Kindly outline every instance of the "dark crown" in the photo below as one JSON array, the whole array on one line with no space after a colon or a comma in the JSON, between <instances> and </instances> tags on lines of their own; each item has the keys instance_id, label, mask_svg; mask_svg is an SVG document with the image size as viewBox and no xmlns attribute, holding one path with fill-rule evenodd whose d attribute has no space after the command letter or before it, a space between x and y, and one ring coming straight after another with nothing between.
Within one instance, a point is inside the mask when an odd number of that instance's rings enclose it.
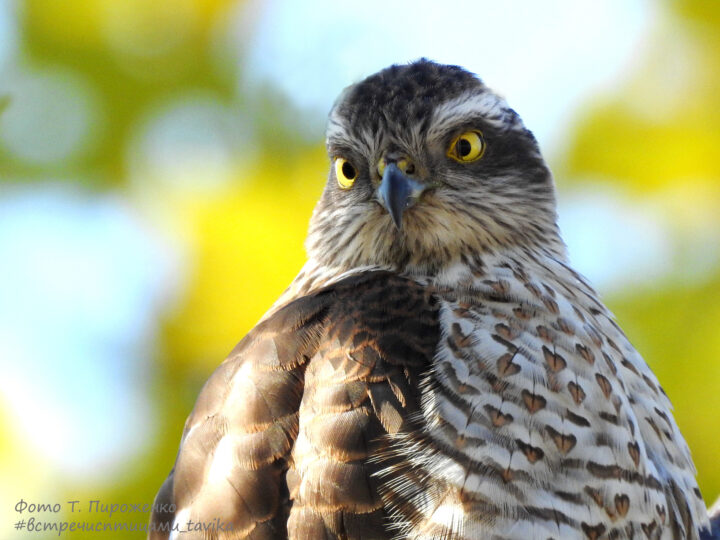
<instances>
[{"instance_id":1,"label":"dark crown","mask_svg":"<svg viewBox=\"0 0 720 540\"><path fill-rule=\"evenodd\" d=\"M434 107L469 90L483 88L483 84L476 76L460 67L435 63L425 58L406 65L393 65L367 78L346 90L340 98L336 106L338 112L353 126L360 122L374 131L384 124L403 124L422 121L428 119Z\"/></svg>"}]
</instances>

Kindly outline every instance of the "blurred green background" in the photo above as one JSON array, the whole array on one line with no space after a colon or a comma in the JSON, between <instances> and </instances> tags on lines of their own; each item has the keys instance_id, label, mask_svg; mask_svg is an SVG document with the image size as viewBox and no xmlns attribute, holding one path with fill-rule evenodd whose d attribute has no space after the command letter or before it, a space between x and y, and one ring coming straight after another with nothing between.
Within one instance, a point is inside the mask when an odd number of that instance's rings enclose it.
<instances>
[{"instance_id":1,"label":"blurred green background","mask_svg":"<svg viewBox=\"0 0 720 540\"><path fill-rule=\"evenodd\" d=\"M303 241L309 216L326 180L323 123L336 95L344 87L389 64L423 57L466 66L505 96L537 136L557 179L561 225L574 265L591 279L665 387L698 466L700 486L709 505L720 493L717 431L720 385L720 2L651 0L456 2L444 11L434 2L383 2L178 0L155 2L140 0L0 0L0 538L58 537L14 530L16 502L63 503L62 513L34 515L35 519L146 522L148 514L71 514L66 501L114 503L149 504L173 463L184 421L205 379L292 279L304 261ZM143 534L79 532L73 538L132 538Z\"/></svg>"}]
</instances>

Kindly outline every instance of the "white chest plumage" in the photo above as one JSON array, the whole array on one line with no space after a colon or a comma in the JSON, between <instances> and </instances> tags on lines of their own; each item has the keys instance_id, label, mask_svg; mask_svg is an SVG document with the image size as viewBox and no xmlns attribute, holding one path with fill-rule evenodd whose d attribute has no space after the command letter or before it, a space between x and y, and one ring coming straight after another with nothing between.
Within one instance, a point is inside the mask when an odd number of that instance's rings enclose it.
<instances>
[{"instance_id":1,"label":"white chest plumage","mask_svg":"<svg viewBox=\"0 0 720 540\"><path fill-rule=\"evenodd\" d=\"M490 260L474 273L460 267L439 280L441 338L433 367L425 383L422 411L426 433L401 436L397 447L429 489L415 489L412 482L396 481L398 491L405 490L413 512L399 511L402 530L421 538L452 531L466 538L496 537L503 538L669 538L703 520L704 509L687 447L671 415L670 404L654 375L621 331L589 286L563 263L553 260L530 264L518 258L504 257L501 262Z\"/></svg>"}]
</instances>

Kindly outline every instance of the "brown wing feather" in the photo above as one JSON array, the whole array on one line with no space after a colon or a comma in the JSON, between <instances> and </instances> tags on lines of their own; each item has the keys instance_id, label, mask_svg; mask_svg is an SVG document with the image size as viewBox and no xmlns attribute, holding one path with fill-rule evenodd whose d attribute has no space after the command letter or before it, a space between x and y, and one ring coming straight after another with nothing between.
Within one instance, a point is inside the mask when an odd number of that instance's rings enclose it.
<instances>
[{"instance_id":1,"label":"brown wing feather","mask_svg":"<svg viewBox=\"0 0 720 540\"><path fill-rule=\"evenodd\" d=\"M155 506L175 504L177 511L153 514L152 523L157 528L166 528L174 521L184 530L189 519L209 525L217 520L234 531L209 531L181 535L185 538L320 538L365 539L391 537L375 474L380 466L368 459L382 450L384 435L406 429L408 415L419 408L418 381L433 358L439 336L436 302L425 287L385 272L372 272L352 277L290 303L254 328L208 380L186 425L175 467L158 494ZM151 539L168 538L167 531L150 534Z\"/></svg>"}]
</instances>

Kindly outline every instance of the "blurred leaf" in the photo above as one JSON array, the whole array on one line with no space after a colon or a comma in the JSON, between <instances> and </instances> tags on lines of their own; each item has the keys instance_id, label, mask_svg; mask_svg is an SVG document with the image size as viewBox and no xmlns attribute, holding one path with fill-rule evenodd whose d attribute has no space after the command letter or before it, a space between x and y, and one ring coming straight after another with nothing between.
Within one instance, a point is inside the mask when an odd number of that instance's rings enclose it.
<instances>
[{"instance_id":1,"label":"blurred leaf","mask_svg":"<svg viewBox=\"0 0 720 540\"><path fill-rule=\"evenodd\" d=\"M720 469L717 465L718 444L714 435L720 403L720 284L720 272L712 254L717 252L716 246L708 245L706 251L710 256L701 268L689 255L699 242L714 240L720 227L720 114L720 2L677 1L667 3L673 11L657 26L655 35L626 84L620 85L616 93L588 107L588 112L577 121L575 135L568 151L565 176L576 181L593 178L631 188L638 201L652 201L660 207L678 238L668 238L667 243L682 273L670 282L635 290L626 288L608 300L620 324L656 373L675 406L675 417L690 447L699 472L699 482L708 504L720 494Z\"/></svg>"},{"instance_id":2,"label":"blurred leaf","mask_svg":"<svg viewBox=\"0 0 720 540\"><path fill-rule=\"evenodd\" d=\"M5 95L4 96L0 96L0 115L2 114L4 110L8 107L11 101L11 96Z\"/></svg>"},{"instance_id":3,"label":"blurred leaf","mask_svg":"<svg viewBox=\"0 0 720 540\"><path fill-rule=\"evenodd\" d=\"M25 61L37 68L61 66L88 81L102 108L93 125L93 149L80 163L53 165L50 169L27 165L0 151L6 176L28 178L39 174L62 175L74 182L83 182L92 187L112 187L127 183L126 152L135 128L155 106L184 92L207 89L228 100L235 94L236 64L225 70L217 68L216 61L233 62L231 55L218 61L213 55L219 24L240 2L229 0L180 0L176 2L144 2L137 0L101 0L97 2L40 0L27 0L20 11L21 37Z\"/></svg>"},{"instance_id":4,"label":"blurred leaf","mask_svg":"<svg viewBox=\"0 0 720 540\"><path fill-rule=\"evenodd\" d=\"M720 28L720 2L704 0L671 0L670 5L679 15L686 17L709 27Z\"/></svg>"},{"instance_id":5,"label":"blurred leaf","mask_svg":"<svg viewBox=\"0 0 720 540\"><path fill-rule=\"evenodd\" d=\"M716 18L719 2L671 2L674 8L685 14L687 10L695 14L685 20L675 18L658 26L652 41L626 84L620 86L616 94L590 106L588 111L577 123L576 133L567 155L567 175L579 179L598 176L609 182L617 182L641 192L662 189L678 181L688 186L711 179L720 185L720 110L717 97L720 93L720 18ZM708 16L699 22L700 12Z\"/></svg>"},{"instance_id":6,"label":"blurred leaf","mask_svg":"<svg viewBox=\"0 0 720 540\"><path fill-rule=\"evenodd\" d=\"M174 214L182 219L194 263L191 281L181 308L167 324L168 361L178 365L197 364L215 367L273 303L299 271L306 258L303 246L311 213L324 184L327 166L324 149L319 148L287 164L266 163L253 177L244 178L244 184L237 184L204 200L193 197L176 201Z\"/></svg>"},{"instance_id":7,"label":"blurred leaf","mask_svg":"<svg viewBox=\"0 0 720 540\"><path fill-rule=\"evenodd\" d=\"M701 125L685 121L682 117L676 120L658 125L649 122L621 105L614 104L602 108L592 113L580 124L568 161L569 174L576 176L600 175L608 181L621 182L624 186L629 184L639 190L653 190L663 187L682 179L689 183L694 180L720 176L720 130L708 131Z\"/></svg>"}]
</instances>

